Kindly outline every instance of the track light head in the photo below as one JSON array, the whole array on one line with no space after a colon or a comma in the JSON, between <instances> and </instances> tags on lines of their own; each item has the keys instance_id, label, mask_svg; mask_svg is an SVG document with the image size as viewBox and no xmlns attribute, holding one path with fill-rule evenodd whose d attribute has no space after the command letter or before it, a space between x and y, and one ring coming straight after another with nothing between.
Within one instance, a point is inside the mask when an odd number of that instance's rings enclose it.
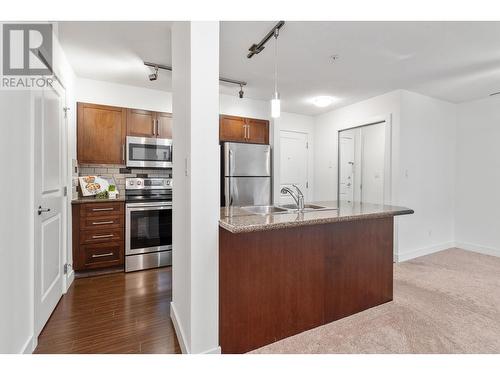
<instances>
[{"instance_id":1,"label":"track light head","mask_svg":"<svg viewBox=\"0 0 500 375\"><path fill-rule=\"evenodd\" d=\"M150 81L154 81L158 79L158 66L155 66L154 69L154 73L148 75L148 77Z\"/></svg>"},{"instance_id":2,"label":"track light head","mask_svg":"<svg viewBox=\"0 0 500 375\"><path fill-rule=\"evenodd\" d=\"M240 84L240 90L238 94L239 94L239 98L241 99L245 97L244 96L243 85Z\"/></svg>"}]
</instances>

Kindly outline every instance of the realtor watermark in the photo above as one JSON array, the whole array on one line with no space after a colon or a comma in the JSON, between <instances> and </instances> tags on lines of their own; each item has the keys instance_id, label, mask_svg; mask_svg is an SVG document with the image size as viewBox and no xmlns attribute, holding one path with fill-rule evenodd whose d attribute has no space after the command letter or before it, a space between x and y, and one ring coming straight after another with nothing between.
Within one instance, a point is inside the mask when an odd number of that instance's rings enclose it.
<instances>
[{"instance_id":1,"label":"realtor watermark","mask_svg":"<svg viewBox=\"0 0 500 375\"><path fill-rule=\"evenodd\" d=\"M53 84L53 53L52 24L32 24L20 23L14 24L10 23L2 25L2 75L0 80L2 89L42 89Z\"/></svg>"}]
</instances>

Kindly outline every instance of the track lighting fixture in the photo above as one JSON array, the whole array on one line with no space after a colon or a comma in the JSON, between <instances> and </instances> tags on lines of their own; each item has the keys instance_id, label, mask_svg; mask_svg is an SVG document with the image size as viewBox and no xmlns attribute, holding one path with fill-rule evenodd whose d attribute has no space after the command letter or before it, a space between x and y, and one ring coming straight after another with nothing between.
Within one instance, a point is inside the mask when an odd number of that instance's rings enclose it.
<instances>
[{"instance_id":1,"label":"track lighting fixture","mask_svg":"<svg viewBox=\"0 0 500 375\"><path fill-rule=\"evenodd\" d=\"M156 64L156 66L154 66L154 73L150 74L149 73L149 77L148 75L150 81L154 81L158 79L158 72L159 68Z\"/></svg>"},{"instance_id":2,"label":"track lighting fixture","mask_svg":"<svg viewBox=\"0 0 500 375\"><path fill-rule=\"evenodd\" d=\"M168 71L172 71L172 67L170 66L160 64L156 64L151 62L144 62L144 65L149 67L154 68L154 73L148 75L148 77L150 81L154 81L158 79L158 73L159 69L167 70ZM226 83L238 85L240 86L240 91L238 92L239 96L239 98L243 98L244 96L243 86L247 86L247 82L231 79L229 78L219 77L219 81Z\"/></svg>"},{"instance_id":3,"label":"track lighting fixture","mask_svg":"<svg viewBox=\"0 0 500 375\"><path fill-rule=\"evenodd\" d=\"M272 37L276 35L276 32L284 26L285 22L286 21L279 21L266 35L260 42L252 44L249 49L248 48L249 52L246 58L251 58L255 55L260 53L265 47L265 45Z\"/></svg>"}]
</instances>

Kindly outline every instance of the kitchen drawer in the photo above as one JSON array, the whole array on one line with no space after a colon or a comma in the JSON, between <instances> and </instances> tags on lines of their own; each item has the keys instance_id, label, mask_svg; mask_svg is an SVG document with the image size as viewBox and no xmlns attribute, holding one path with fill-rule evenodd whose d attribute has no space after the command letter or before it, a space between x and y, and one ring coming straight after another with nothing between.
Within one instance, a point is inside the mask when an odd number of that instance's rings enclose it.
<instances>
[{"instance_id":1,"label":"kitchen drawer","mask_svg":"<svg viewBox=\"0 0 500 375\"><path fill-rule=\"evenodd\" d=\"M85 245L81 245L79 249L79 256L82 261L81 263L85 269L97 268L113 266L123 265L124 261L124 249L123 242L107 242L105 243L100 243Z\"/></svg>"},{"instance_id":2,"label":"kitchen drawer","mask_svg":"<svg viewBox=\"0 0 500 375\"><path fill-rule=\"evenodd\" d=\"M123 241L123 228L113 228L109 229L102 229L82 230L80 233L80 244L94 243L103 242L108 242Z\"/></svg>"},{"instance_id":3,"label":"kitchen drawer","mask_svg":"<svg viewBox=\"0 0 500 375\"><path fill-rule=\"evenodd\" d=\"M124 215L104 216L88 216L80 218L80 229L87 230L91 229L94 230L101 230L118 229L118 228L122 229L124 226Z\"/></svg>"},{"instance_id":4,"label":"kitchen drawer","mask_svg":"<svg viewBox=\"0 0 500 375\"><path fill-rule=\"evenodd\" d=\"M82 218L87 217L91 217L95 218L97 217L123 215L124 213L124 202L107 202L105 203L87 203L83 204L80 210L80 214Z\"/></svg>"}]
</instances>

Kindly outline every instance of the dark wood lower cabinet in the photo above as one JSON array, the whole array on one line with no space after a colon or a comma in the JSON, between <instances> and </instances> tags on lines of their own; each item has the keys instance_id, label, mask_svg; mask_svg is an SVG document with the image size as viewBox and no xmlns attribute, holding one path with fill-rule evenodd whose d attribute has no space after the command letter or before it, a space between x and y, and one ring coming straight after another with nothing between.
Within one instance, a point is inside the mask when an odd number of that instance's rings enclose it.
<instances>
[{"instance_id":1,"label":"dark wood lower cabinet","mask_svg":"<svg viewBox=\"0 0 500 375\"><path fill-rule=\"evenodd\" d=\"M73 244L73 267L75 271L83 271L104 268L116 267L124 265L124 225L125 219L124 202L104 202L100 203L81 203L73 204L72 208Z\"/></svg>"},{"instance_id":2,"label":"dark wood lower cabinet","mask_svg":"<svg viewBox=\"0 0 500 375\"><path fill-rule=\"evenodd\" d=\"M361 220L248 233L234 234L220 227L219 250L219 339L223 353L243 353L307 330L392 300L393 274L393 217Z\"/></svg>"}]
</instances>

